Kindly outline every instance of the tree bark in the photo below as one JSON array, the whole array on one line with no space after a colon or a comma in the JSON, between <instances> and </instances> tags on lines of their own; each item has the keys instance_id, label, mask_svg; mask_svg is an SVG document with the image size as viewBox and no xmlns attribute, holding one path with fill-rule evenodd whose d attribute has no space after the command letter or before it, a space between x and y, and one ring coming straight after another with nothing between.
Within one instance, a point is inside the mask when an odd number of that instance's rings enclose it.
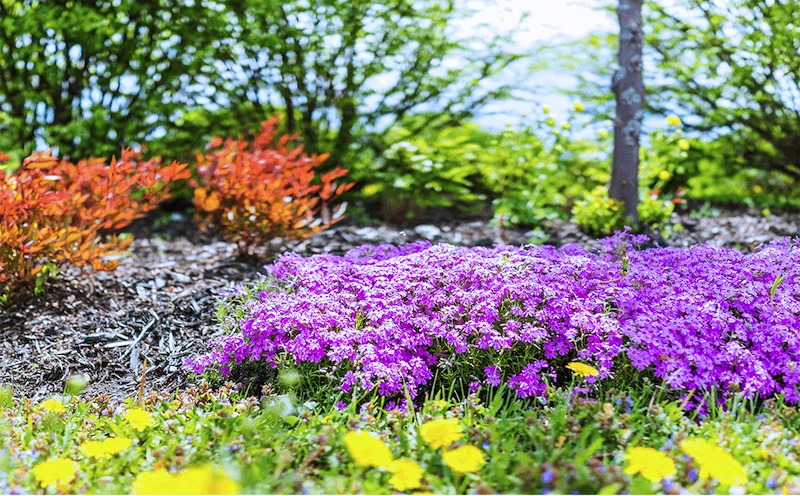
<instances>
[{"instance_id":1,"label":"tree bark","mask_svg":"<svg viewBox=\"0 0 800 496\"><path fill-rule=\"evenodd\" d=\"M642 0L619 0L617 11L620 27L618 57L618 67L613 77L612 86L616 99L615 134L611 180L609 188L609 197L622 201L624 205L624 212L634 226L638 225L638 179L640 136L642 122L645 93L642 58L643 40L642 17Z\"/></svg>"}]
</instances>

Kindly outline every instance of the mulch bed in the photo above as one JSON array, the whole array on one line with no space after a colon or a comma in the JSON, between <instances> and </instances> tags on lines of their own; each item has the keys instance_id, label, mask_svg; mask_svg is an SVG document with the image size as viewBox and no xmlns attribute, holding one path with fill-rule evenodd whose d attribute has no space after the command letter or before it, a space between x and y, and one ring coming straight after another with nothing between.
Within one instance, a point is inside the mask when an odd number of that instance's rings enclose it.
<instances>
[{"instance_id":1,"label":"mulch bed","mask_svg":"<svg viewBox=\"0 0 800 496\"><path fill-rule=\"evenodd\" d=\"M9 307L0 308L0 384L12 384L15 395L37 400L63 392L66 379L75 374L85 374L89 380L88 394L108 394L115 403L137 393L146 359L145 391L170 391L187 386L191 380L181 367L185 357L204 350L210 338L219 332L215 324L215 303L227 287L255 278L270 256L258 260L237 259L234 245L198 231L192 220L181 214L172 214L170 220L158 226L155 215L132 226L135 238L130 257L123 260L119 268L110 274L70 270L51 283L42 296L19 295ZM268 253L295 251L304 255L326 252L342 253L361 244L406 243L422 239L466 245L525 244L531 237L525 230L492 228L484 219L468 219L411 227L390 225L360 226L343 223L303 241L273 240L267 248ZM762 217L750 212L728 212L715 217L695 219L685 216L680 219L687 229L668 238L669 245L683 247L702 242L748 250L774 239L800 235L800 214ZM556 222L545 227L551 244L592 243L592 239L567 222Z\"/></svg>"}]
</instances>

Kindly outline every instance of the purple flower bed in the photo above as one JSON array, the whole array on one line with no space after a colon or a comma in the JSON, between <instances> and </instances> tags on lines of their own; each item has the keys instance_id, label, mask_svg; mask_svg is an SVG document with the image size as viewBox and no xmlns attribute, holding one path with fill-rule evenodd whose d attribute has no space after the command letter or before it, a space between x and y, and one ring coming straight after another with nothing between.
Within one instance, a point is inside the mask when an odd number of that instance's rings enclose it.
<instances>
[{"instance_id":1,"label":"purple flower bed","mask_svg":"<svg viewBox=\"0 0 800 496\"><path fill-rule=\"evenodd\" d=\"M365 246L341 256L323 255L306 258L286 254L268 268L278 290L262 292L253 300L239 332L213 341L208 353L188 359L185 366L196 374L215 367L227 374L232 364L260 360L272 367L278 362L320 362L339 379L345 392L356 387L387 395L408 390L412 397L431 382L436 372L458 370L474 390L476 380L496 386L503 381L521 397L545 395L547 379L552 381L568 361L577 360L595 366L606 381L624 362L659 378L676 391L696 389L742 390L746 396L785 393L787 401L797 402L800 371L800 246L797 240L777 242L751 254L709 246L680 249L659 248L636 250L643 238L620 234L602 241L602 248L592 253L574 245L558 249L549 246L468 248L419 243L403 246Z\"/></svg>"}]
</instances>

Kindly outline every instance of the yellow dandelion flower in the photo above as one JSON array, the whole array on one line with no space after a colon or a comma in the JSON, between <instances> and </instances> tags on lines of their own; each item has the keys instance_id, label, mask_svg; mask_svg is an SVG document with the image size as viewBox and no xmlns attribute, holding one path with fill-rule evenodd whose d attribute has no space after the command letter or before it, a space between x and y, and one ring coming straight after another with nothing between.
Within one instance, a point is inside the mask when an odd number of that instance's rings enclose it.
<instances>
[{"instance_id":1,"label":"yellow dandelion flower","mask_svg":"<svg viewBox=\"0 0 800 496\"><path fill-rule=\"evenodd\" d=\"M477 472L486 462L482 451L476 447L471 445L466 445L443 453L442 458L446 465L456 472L465 473L470 473Z\"/></svg>"},{"instance_id":2,"label":"yellow dandelion flower","mask_svg":"<svg viewBox=\"0 0 800 496\"><path fill-rule=\"evenodd\" d=\"M577 112L583 112L585 109L584 105L580 102L575 102L574 105L574 110Z\"/></svg>"},{"instance_id":3,"label":"yellow dandelion flower","mask_svg":"<svg viewBox=\"0 0 800 496\"><path fill-rule=\"evenodd\" d=\"M33 469L34 478L40 483L42 489L54 484L59 485L66 485L73 481L76 477L78 466L73 460L61 458L54 458L38 464Z\"/></svg>"},{"instance_id":4,"label":"yellow dandelion flower","mask_svg":"<svg viewBox=\"0 0 800 496\"><path fill-rule=\"evenodd\" d=\"M437 449L447 447L456 441L462 438L463 427L457 418L449 419L438 419L424 423L420 428L420 435L426 443L430 444L432 448Z\"/></svg>"},{"instance_id":5,"label":"yellow dandelion flower","mask_svg":"<svg viewBox=\"0 0 800 496\"><path fill-rule=\"evenodd\" d=\"M107 456L107 455L103 447L103 443L99 441L95 440L85 442L79 446L79 450L87 457L98 459L102 458Z\"/></svg>"},{"instance_id":6,"label":"yellow dandelion flower","mask_svg":"<svg viewBox=\"0 0 800 496\"><path fill-rule=\"evenodd\" d=\"M669 476L676 474L676 468L673 460L663 453L653 448L639 447L629 449L625 456L629 466L623 472L629 475L640 474L645 478L653 482L658 482Z\"/></svg>"},{"instance_id":7,"label":"yellow dandelion flower","mask_svg":"<svg viewBox=\"0 0 800 496\"><path fill-rule=\"evenodd\" d=\"M134 494L170 494L170 490L174 488L172 475L164 469L156 469L151 471L139 473L133 482L132 489Z\"/></svg>"},{"instance_id":8,"label":"yellow dandelion flower","mask_svg":"<svg viewBox=\"0 0 800 496\"><path fill-rule=\"evenodd\" d=\"M112 455L121 453L130 447L133 441L129 438L121 437L115 437L113 438L109 438L104 440L102 444L105 452Z\"/></svg>"},{"instance_id":9,"label":"yellow dandelion flower","mask_svg":"<svg viewBox=\"0 0 800 496\"><path fill-rule=\"evenodd\" d=\"M666 118L668 125L673 126L680 126L682 123L681 119L676 115L672 114L666 117Z\"/></svg>"},{"instance_id":10,"label":"yellow dandelion flower","mask_svg":"<svg viewBox=\"0 0 800 496\"><path fill-rule=\"evenodd\" d=\"M725 450L715 445L700 439L690 439L682 442L680 446L682 451L694 459L699 466L699 478L716 478L720 483L732 486L737 485L744 485L747 480L747 474L743 466L729 453Z\"/></svg>"},{"instance_id":11,"label":"yellow dandelion flower","mask_svg":"<svg viewBox=\"0 0 800 496\"><path fill-rule=\"evenodd\" d=\"M79 449L85 456L97 459L108 458L112 455L120 453L131 446L132 442L130 438L111 438L101 441L93 440L82 443Z\"/></svg>"},{"instance_id":12,"label":"yellow dandelion flower","mask_svg":"<svg viewBox=\"0 0 800 496\"><path fill-rule=\"evenodd\" d=\"M420 487L424 471L421 466L411 460L402 459L392 462L387 468L393 475L388 482L398 491L406 491L410 489L415 489Z\"/></svg>"},{"instance_id":13,"label":"yellow dandelion flower","mask_svg":"<svg viewBox=\"0 0 800 496\"><path fill-rule=\"evenodd\" d=\"M671 173L670 172L666 170L662 170L658 175L659 179L663 180L667 180L671 177Z\"/></svg>"},{"instance_id":14,"label":"yellow dandelion flower","mask_svg":"<svg viewBox=\"0 0 800 496\"><path fill-rule=\"evenodd\" d=\"M56 399L47 399L40 404L41 407L48 412L53 413L60 413L65 411L66 409L62 402Z\"/></svg>"},{"instance_id":15,"label":"yellow dandelion flower","mask_svg":"<svg viewBox=\"0 0 800 496\"><path fill-rule=\"evenodd\" d=\"M393 461L393 456L386 444L376 437L365 431L350 431L345 436L344 440L349 452L357 464L361 466L371 466L380 467L387 466Z\"/></svg>"},{"instance_id":16,"label":"yellow dandelion flower","mask_svg":"<svg viewBox=\"0 0 800 496\"><path fill-rule=\"evenodd\" d=\"M762 192L763 192L763 188L759 185L755 185L754 187L753 185L753 191L758 194Z\"/></svg>"},{"instance_id":17,"label":"yellow dandelion flower","mask_svg":"<svg viewBox=\"0 0 800 496\"><path fill-rule=\"evenodd\" d=\"M146 428L154 425L154 421L152 415L144 409L131 409L125 413L124 417L131 426L138 431L142 431Z\"/></svg>"},{"instance_id":18,"label":"yellow dandelion flower","mask_svg":"<svg viewBox=\"0 0 800 496\"><path fill-rule=\"evenodd\" d=\"M180 489L183 494L236 494L240 491L237 483L228 477L224 471L216 469L209 465L201 467L192 468L175 475L175 484L177 489Z\"/></svg>"},{"instance_id":19,"label":"yellow dandelion flower","mask_svg":"<svg viewBox=\"0 0 800 496\"><path fill-rule=\"evenodd\" d=\"M684 139L680 139L677 143L678 148L684 151L685 151L689 150L690 146L690 144L688 140Z\"/></svg>"},{"instance_id":20,"label":"yellow dandelion flower","mask_svg":"<svg viewBox=\"0 0 800 496\"><path fill-rule=\"evenodd\" d=\"M583 377L590 376L599 376L598 370L594 367L590 365L579 362L570 362L565 368L572 370L575 374Z\"/></svg>"},{"instance_id":21,"label":"yellow dandelion flower","mask_svg":"<svg viewBox=\"0 0 800 496\"><path fill-rule=\"evenodd\" d=\"M225 472L207 465L202 467L192 468L182 472L173 474L163 469L157 469L147 472L140 473L133 482L133 494L237 494L239 490L239 485L227 476Z\"/></svg>"}]
</instances>

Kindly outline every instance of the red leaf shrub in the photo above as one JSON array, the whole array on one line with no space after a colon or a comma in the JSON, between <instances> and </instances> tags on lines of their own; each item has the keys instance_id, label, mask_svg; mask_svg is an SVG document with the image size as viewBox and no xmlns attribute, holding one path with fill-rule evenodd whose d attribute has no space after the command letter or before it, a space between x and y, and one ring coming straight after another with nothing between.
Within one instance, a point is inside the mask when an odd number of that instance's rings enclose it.
<instances>
[{"instance_id":1,"label":"red leaf shrub","mask_svg":"<svg viewBox=\"0 0 800 496\"><path fill-rule=\"evenodd\" d=\"M351 187L352 183L340 184L336 181L348 172L339 167L321 176L319 181L315 181L315 173L328 155L305 155L302 146L290 146L293 136L284 135L276 140L278 117L263 123L261 129L252 142L216 139L211 142L205 155L197 155L197 180L193 182L196 217L201 228L206 229L212 227L220 231L223 236L237 243L241 253L250 253L258 244L278 236L293 238L309 236L333 224L342 218L344 204L335 212L331 212L329 203Z\"/></svg>"},{"instance_id":2,"label":"red leaf shrub","mask_svg":"<svg viewBox=\"0 0 800 496\"><path fill-rule=\"evenodd\" d=\"M88 265L97 270L109 270L118 266L118 258L130 244L130 238L104 235L121 228L153 209L170 195L170 185L173 181L190 177L186 165L175 162L162 166L160 159L142 160L139 152L123 149L120 160L90 159L75 164L52 157L48 152L34 154L25 159L20 169L12 173L0 172L0 297L6 297L14 287L31 283L48 267L54 268L66 264L82 267Z\"/></svg>"}]
</instances>

